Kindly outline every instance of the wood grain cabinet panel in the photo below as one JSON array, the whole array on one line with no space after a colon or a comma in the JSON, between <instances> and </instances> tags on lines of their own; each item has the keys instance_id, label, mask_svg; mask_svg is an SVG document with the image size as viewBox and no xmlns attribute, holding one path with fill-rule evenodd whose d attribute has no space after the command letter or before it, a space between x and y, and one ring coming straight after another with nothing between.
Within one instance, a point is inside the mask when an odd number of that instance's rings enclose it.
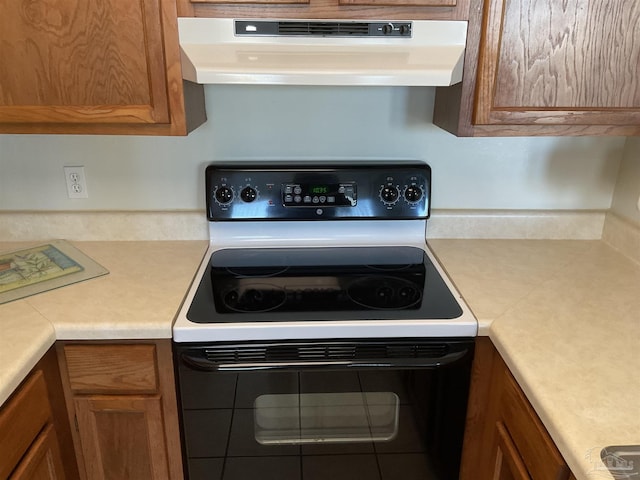
<instances>
[{"instance_id":1,"label":"wood grain cabinet panel","mask_svg":"<svg viewBox=\"0 0 640 480\"><path fill-rule=\"evenodd\" d=\"M463 83L454 86L437 88L433 120L435 124L459 136L586 135L640 135L640 2L619 0L588 1L580 0L471 0Z\"/></svg>"},{"instance_id":2,"label":"wood grain cabinet panel","mask_svg":"<svg viewBox=\"0 0 640 480\"><path fill-rule=\"evenodd\" d=\"M308 19L413 20L467 20L469 16L469 8L470 0L177 0L178 15L182 17L259 18L292 19Z\"/></svg>"},{"instance_id":3,"label":"wood grain cabinet panel","mask_svg":"<svg viewBox=\"0 0 640 480\"><path fill-rule=\"evenodd\" d=\"M4 479L8 477L30 446L41 430L47 423L51 417L51 410L47 398L47 391L43 373L37 370L26 381L23 385L8 401L0 411L0 457L0 478Z\"/></svg>"},{"instance_id":4,"label":"wood grain cabinet panel","mask_svg":"<svg viewBox=\"0 0 640 480\"><path fill-rule=\"evenodd\" d=\"M81 479L88 480L181 480L183 477L175 385L170 339L115 343L111 342L57 342L57 349L70 423L75 424L73 438Z\"/></svg>"},{"instance_id":5,"label":"wood grain cabinet panel","mask_svg":"<svg viewBox=\"0 0 640 480\"><path fill-rule=\"evenodd\" d=\"M20 386L0 409L0 480L77 480L78 474L75 459L72 453L71 434L64 402L55 351L51 348L36 365ZM67 451L63 452L63 446Z\"/></svg>"},{"instance_id":6,"label":"wood grain cabinet panel","mask_svg":"<svg viewBox=\"0 0 640 480\"><path fill-rule=\"evenodd\" d=\"M52 425L48 425L40 434L30 449L10 477L9 480L62 480L66 479L61 458L60 449L54 429Z\"/></svg>"},{"instance_id":7,"label":"wood grain cabinet panel","mask_svg":"<svg viewBox=\"0 0 640 480\"><path fill-rule=\"evenodd\" d=\"M476 124L640 124L640 35L640 3L614 0L595 2L585 2L581 0L487 0L485 8L484 36L482 42L477 92L477 106L474 119Z\"/></svg>"},{"instance_id":8,"label":"wood grain cabinet panel","mask_svg":"<svg viewBox=\"0 0 640 480\"><path fill-rule=\"evenodd\" d=\"M505 426L511 438L533 480L563 480L567 479L569 472L564 460L552 441L545 428L513 377L508 372L504 372L500 410L500 422Z\"/></svg>"},{"instance_id":9,"label":"wood grain cabinet panel","mask_svg":"<svg viewBox=\"0 0 640 480\"><path fill-rule=\"evenodd\" d=\"M99 393L104 392L115 393L120 392L127 393L155 393L158 388L155 354L156 350L154 345L66 345L64 349L70 386L74 393Z\"/></svg>"},{"instance_id":10,"label":"wood grain cabinet panel","mask_svg":"<svg viewBox=\"0 0 640 480\"><path fill-rule=\"evenodd\" d=\"M175 3L171 0L103 0L96 2L76 0L51 0L39 1L5 0L0 3L0 58L3 67L0 71L0 132L15 133L186 133L187 127L178 47ZM204 122L204 104L200 116Z\"/></svg>"},{"instance_id":11,"label":"wood grain cabinet panel","mask_svg":"<svg viewBox=\"0 0 640 480\"><path fill-rule=\"evenodd\" d=\"M481 337L477 339L476 356L473 372L468 415L466 426L460 480L569 480L571 472L534 410L489 339Z\"/></svg>"},{"instance_id":12,"label":"wood grain cabinet panel","mask_svg":"<svg viewBox=\"0 0 640 480\"><path fill-rule=\"evenodd\" d=\"M338 0L340 5L371 5L400 6L402 7L407 6L442 7L455 7L457 4L457 0Z\"/></svg>"},{"instance_id":13,"label":"wood grain cabinet panel","mask_svg":"<svg viewBox=\"0 0 640 480\"><path fill-rule=\"evenodd\" d=\"M242 5L243 4L259 4L263 5L294 4L309 4L311 0L190 0L192 3L204 5L205 4L227 4L231 5L236 4Z\"/></svg>"},{"instance_id":14,"label":"wood grain cabinet panel","mask_svg":"<svg viewBox=\"0 0 640 480\"><path fill-rule=\"evenodd\" d=\"M142 397L138 396L91 396L87 397L77 397L74 401L84 459L91 459L85 463L88 479L104 480L141 479L156 480L164 480L169 478L167 453L164 439L165 435L162 419L162 410L159 396Z\"/></svg>"},{"instance_id":15,"label":"wood grain cabinet panel","mask_svg":"<svg viewBox=\"0 0 640 480\"><path fill-rule=\"evenodd\" d=\"M497 442L495 456L496 461L495 465L494 476L494 480L531 480L523 460L520 456L516 447L511 438L503 422L497 422L496 426Z\"/></svg>"}]
</instances>

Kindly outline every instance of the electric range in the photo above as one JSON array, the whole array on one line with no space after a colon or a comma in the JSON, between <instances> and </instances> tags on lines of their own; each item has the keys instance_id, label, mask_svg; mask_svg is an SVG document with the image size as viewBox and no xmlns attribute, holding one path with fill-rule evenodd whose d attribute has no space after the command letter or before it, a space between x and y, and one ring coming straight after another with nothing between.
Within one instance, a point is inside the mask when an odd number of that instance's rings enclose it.
<instances>
[{"instance_id":1,"label":"electric range","mask_svg":"<svg viewBox=\"0 0 640 480\"><path fill-rule=\"evenodd\" d=\"M173 328L174 341L178 343L247 340L366 338L471 337L477 335L477 321L427 245L425 237L431 202L431 168L421 162L298 165L261 163L254 165L210 165L205 172L206 209L209 222L210 245Z\"/></svg>"}]
</instances>

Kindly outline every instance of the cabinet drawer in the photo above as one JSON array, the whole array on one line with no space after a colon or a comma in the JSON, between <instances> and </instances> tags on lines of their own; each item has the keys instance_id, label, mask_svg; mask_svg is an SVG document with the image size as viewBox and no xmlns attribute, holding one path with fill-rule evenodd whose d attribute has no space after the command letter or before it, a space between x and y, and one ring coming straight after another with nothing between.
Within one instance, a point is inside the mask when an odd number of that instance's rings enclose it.
<instances>
[{"instance_id":1,"label":"cabinet drawer","mask_svg":"<svg viewBox=\"0 0 640 480\"><path fill-rule=\"evenodd\" d=\"M528 471L532 480L566 480L570 474L568 468L545 428L510 373L506 373L504 388L501 405L501 413L508 432Z\"/></svg>"},{"instance_id":2,"label":"cabinet drawer","mask_svg":"<svg viewBox=\"0 0 640 480\"><path fill-rule=\"evenodd\" d=\"M155 345L65 345L63 350L68 372L70 388L75 393L155 393L158 389L158 382L155 361L156 356Z\"/></svg>"},{"instance_id":3,"label":"cabinet drawer","mask_svg":"<svg viewBox=\"0 0 640 480\"><path fill-rule=\"evenodd\" d=\"M45 381L41 371L36 371L8 401L0 410L0 465L0 478L7 478L42 429L51 417L51 413Z\"/></svg>"}]
</instances>

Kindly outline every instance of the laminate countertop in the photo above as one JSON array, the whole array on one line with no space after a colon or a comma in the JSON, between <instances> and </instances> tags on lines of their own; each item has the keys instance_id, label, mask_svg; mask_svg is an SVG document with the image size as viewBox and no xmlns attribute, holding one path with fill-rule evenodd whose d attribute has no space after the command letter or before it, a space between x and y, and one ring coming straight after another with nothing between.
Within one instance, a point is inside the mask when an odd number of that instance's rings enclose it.
<instances>
[{"instance_id":1,"label":"laminate countertop","mask_svg":"<svg viewBox=\"0 0 640 480\"><path fill-rule=\"evenodd\" d=\"M490 337L534 408L578 480L613 479L600 460L600 451L605 446L640 445L640 266L601 241L495 240L434 240L429 243L479 320L481 334Z\"/></svg>"},{"instance_id":2,"label":"laminate countertop","mask_svg":"<svg viewBox=\"0 0 640 480\"><path fill-rule=\"evenodd\" d=\"M73 245L108 270L109 274L0 305L0 402L0 406L26 376L41 357L56 340L74 340L147 339L171 338L173 322L199 265L208 246L206 241L120 241L116 242L73 242ZM44 243L5 243L0 243L0 252L16 250Z\"/></svg>"},{"instance_id":3,"label":"laminate countertop","mask_svg":"<svg viewBox=\"0 0 640 480\"><path fill-rule=\"evenodd\" d=\"M640 266L601 241L529 240L442 240L429 240L431 247L479 320L481 334L491 338L540 417L578 480L613 479L599 459L601 448L612 445L640 444ZM152 338L170 338L172 323L207 248L205 241L138 241L134 242L73 242L75 246L109 270L108 275L0 305L0 404L4 402L55 340L79 339L88 340ZM30 246L23 243L0 243L0 252Z\"/></svg>"}]
</instances>

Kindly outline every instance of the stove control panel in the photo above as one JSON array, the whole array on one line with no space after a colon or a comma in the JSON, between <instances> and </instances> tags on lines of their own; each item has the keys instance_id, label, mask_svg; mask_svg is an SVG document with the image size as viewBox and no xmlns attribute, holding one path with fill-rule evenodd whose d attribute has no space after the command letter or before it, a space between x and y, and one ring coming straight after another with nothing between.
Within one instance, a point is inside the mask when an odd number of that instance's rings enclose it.
<instances>
[{"instance_id":1,"label":"stove control panel","mask_svg":"<svg viewBox=\"0 0 640 480\"><path fill-rule=\"evenodd\" d=\"M423 163L396 163L388 164L375 163L345 166L323 165L299 167L285 166L210 165L206 171L207 214L210 221L256 220L365 219L409 219L428 218L430 209L430 191L431 171L429 166Z\"/></svg>"},{"instance_id":2,"label":"stove control panel","mask_svg":"<svg viewBox=\"0 0 640 480\"><path fill-rule=\"evenodd\" d=\"M353 182L345 182L347 183L321 184L304 184L298 183L282 185L282 202L285 207L297 207L320 206L334 207L338 206L353 207L357 206L357 184Z\"/></svg>"}]
</instances>

